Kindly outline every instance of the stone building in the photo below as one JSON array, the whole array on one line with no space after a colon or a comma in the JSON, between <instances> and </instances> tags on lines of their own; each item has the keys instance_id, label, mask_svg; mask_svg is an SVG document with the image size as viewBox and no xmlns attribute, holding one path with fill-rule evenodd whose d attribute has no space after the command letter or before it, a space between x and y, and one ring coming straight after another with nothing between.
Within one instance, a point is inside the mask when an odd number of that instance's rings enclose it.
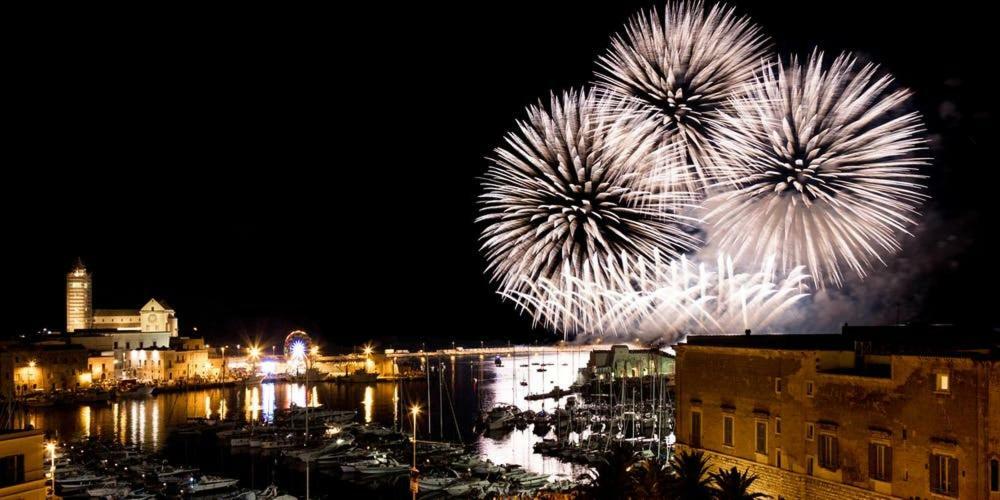
<instances>
[{"instance_id":1,"label":"stone building","mask_svg":"<svg viewBox=\"0 0 1000 500\"><path fill-rule=\"evenodd\" d=\"M0 432L0 498L15 500L44 500L47 496L47 482L45 477L44 462L45 447L43 441L44 436L42 430L6 430Z\"/></svg>"},{"instance_id":2,"label":"stone building","mask_svg":"<svg viewBox=\"0 0 1000 500\"><path fill-rule=\"evenodd\" d=\"M169 385L176 383L210 378L214 371L213 364L209 361L208 350L204 348L184 349L173 349L149 347L141 349L133 349L128 352L123 364L123 373L126 378L133 378L145 382L151 382Z\"/></svg>"},{"instance_id":3,"label":"stone building","mask_svg":"<svg viewBox=\"0 0 1000 500\"><path fill-rule=\"evenodd\" d=\"M71 390L90 387L91 377L88 368L88 352L81 345L61 344L37 344L31 345L11 344L0 349L0 393L4 394L23 395L38 392L49 392L57 390Z\"/></svg>"},{"instance_id":4,"label":"stone building","mask_svg":"<svg viewBox=\"0 0 1000 500\"><path fill-rule=\"evenodd\" d=\"M88 329L92 327L93 312L92 305L92 277L79 259L77 263L67 276L66 295L66 332L73 332L80 329Z\"/></svg>"},{"instance_id":5,"label":"stone building","mask_svg":"<svg viewBox=\"0 0 1000 500\"><path fill-rule=\"evenodd\" d=\"M774 498L1000 498L1000 340L995 332L973 334L952 328L846 328L840 335L697 336L677 346L676 392L677 396L676 432L678 447L704 450L712 460L712 468L738 466L760 476L754 487Z\"/></svg>"},{"instance_id":6,"label":"stone building","mask_svg":"<svg viewBox=\"0 0 1000 500\"><path fill-rule=\"evenodd\" d=\"M652 375L672 375L674 371L674 357L666 352L656 348L631 349L626 345L614 345L609 349L601 350L595 349L590 352L590 356L584 371L588 377L606 379L637 377Z\"/></svg>"}]
</instances>

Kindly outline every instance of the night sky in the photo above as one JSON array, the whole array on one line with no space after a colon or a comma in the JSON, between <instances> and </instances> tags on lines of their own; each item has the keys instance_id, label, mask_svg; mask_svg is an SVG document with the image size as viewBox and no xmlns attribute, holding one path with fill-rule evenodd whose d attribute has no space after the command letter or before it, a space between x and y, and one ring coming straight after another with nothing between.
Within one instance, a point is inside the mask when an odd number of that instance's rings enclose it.
<instances>
[{"instance_id":1,"label":"night sky","mask_svg":"<svg viewBox=\"0 0 1000 500\"><path fill-rule=\"evenodd\" d=\"M64 325L64 276L79 255L95 275L95 308L139 307L153 295L176 307L185 334L194 326L211 341L278 338L293 327L305 328L333 347L371 339L537 339L546 337L493 293L477 251L476 198L487 156L526 106L551 91L587 84L610 37L637 8L655 3L610 2L594 8L575 1L550 2L470 2L458 11L424 2L327 11L46 11L8 19L15 26L5 72L9 154L0 202L5 216L5 283L11 298L2 330L5 336ZM974 3L836 2L809 8L799 1L737 3L771 34L779 51L807 54L816 44L833 53L849 49L880 63L917 94L912 104L925 116L935 156L925 230L904 241L902 260L894 260L865 304L838 311L834 323L903 320L997 324L998 251L990 240L996 226L998 166L992 153L996 128L995 17Z\"/></svg>"}]
</instances>

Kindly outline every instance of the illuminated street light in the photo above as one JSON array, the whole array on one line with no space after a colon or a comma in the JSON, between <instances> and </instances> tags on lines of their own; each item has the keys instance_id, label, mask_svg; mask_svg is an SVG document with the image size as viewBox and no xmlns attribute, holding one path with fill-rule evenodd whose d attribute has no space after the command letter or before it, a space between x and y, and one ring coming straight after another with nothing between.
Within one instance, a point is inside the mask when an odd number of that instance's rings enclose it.
<instances>
[{"instance_id":1,"label":"illuminated street light","mask_svg":"<svg viewBox=\"0 0 1000 500\"><path fill-rule=\"evenodd\" d=\"M35 368L37 363L36 362L35 360L30 360L28 364L30 368Z\"/></svg>"},{"instance_id":2,"label":"illuminated street light","mask_svg":"<svg viewBox=\"0 0 1000 500\"><path fill-rule=\"evenodd\" d=\"M373 352L373 348L370 344L366 344L363 349L363 353L364 353L366 357L371 355Z\"/></svg>"},{"instance_id":3,"label":"illuminated street light","mask_svg":"<svg viewBox=\"0 0 1000 500\"><path fill-rule=\"evenodd\" d=\"M413 418L413 434L412 438L413 444L413 460L412 471L417 471L416 462L416 440L417 442L416 425L417 417L420 412L420 408L419 404L415 404L411 407L411 411Z\"/></svg>"}]
</instances>

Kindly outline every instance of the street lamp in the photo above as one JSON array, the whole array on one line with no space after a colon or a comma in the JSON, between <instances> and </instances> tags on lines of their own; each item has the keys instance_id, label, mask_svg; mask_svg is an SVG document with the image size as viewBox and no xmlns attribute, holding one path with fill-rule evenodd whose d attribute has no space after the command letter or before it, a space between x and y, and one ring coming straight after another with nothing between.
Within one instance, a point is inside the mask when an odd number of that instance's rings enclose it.
<instances>
[{"instance_id":1,"label":"street lamp","mask_svg":"<svg viewBox=\"0 0 1000 500\"><path fill-rule=\"evenodd\" d=\"M416 441L417 443L416 425L417 417L420 412L420 408L419 404L415 404L411 407L411 411L413 419L413 433L412 437L413 445L413 460L412 471L415 472L417 471L416 462Z\"/></svg>"}]
</instances>

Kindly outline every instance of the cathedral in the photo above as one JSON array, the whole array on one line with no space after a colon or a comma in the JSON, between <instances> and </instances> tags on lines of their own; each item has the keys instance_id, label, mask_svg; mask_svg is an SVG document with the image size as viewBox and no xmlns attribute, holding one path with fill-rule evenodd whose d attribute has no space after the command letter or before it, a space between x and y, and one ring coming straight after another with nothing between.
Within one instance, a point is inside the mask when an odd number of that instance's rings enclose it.
<instances>
[{"instance_id":1,"label":"cathedral","mask_svg":"<svg viewBox=\"0 0 1000 500\"><path fill-rule=\"evenodd\" d=\"M77 336L92 334L114 337L129 345L115 345L113 349L153 346L168 347L170 337L177 337L179 332L178 321L175 311L162 300L151 298L140 309L93 309L93 283L91 275L79 260L67 276L66 309L66 332ZM120 342L110 340L115 344Z\"/></svg>"}]
</instances>

